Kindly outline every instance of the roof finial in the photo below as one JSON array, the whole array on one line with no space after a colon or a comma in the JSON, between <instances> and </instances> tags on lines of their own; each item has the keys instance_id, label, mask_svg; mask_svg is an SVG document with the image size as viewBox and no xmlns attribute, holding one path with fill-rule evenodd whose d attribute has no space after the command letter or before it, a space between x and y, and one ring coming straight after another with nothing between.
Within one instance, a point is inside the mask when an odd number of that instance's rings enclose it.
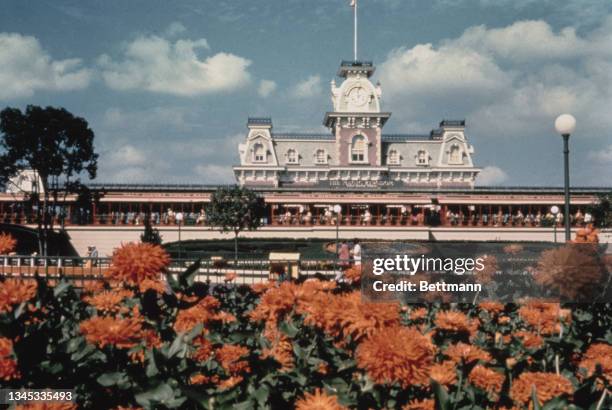
<instances>
[{"instance_id":1,"label":"roof finial","mask_svg":"<svg viewBox=\"0 0 612 410\"><path fill-rule=\"evenodd\" d=\"M354 20L354 62L358 61L357 44L357 0L350 0L350 6L353 8Z\"/></svg>"}]
</instances>

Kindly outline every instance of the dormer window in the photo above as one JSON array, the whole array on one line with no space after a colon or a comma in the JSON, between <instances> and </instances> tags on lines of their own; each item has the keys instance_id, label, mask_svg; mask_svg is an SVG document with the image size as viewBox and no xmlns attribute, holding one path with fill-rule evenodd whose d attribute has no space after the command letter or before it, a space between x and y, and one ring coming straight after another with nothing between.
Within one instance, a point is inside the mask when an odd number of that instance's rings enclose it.
<instances>
[{"instance_id":1,"label":"dormer window","mask_svg":"<svg viewBox=\"0 0 612 410\"><path fill-rule=\"evenodd\" d=\"M326 151L322 149L319 149L315 151L315 163L318 164L326 164L327 162L327 155Z\"/></svg>"},{"instance_id":2,"label":"dormer window","mask_svg":"<svg viewBox=\"0 0 612 410\"><path fill-rule=\"evenodd\" d=\"M460 148L458 144L453 144L450 149L449 154L449 164L462 164L463 162L462 153Z\"/></svg>"},{"instance_id":3,"label":"dormer window","mask_svg":"<svg viewBox=\"0 0 612 410\"><path fill-rule=\"evenodd\" d=\"M394 149L393 149L389 151L388 156L388 164L391 165L399 165L400 161L400 157L398 151Z\"/></svg>"},{"instance_id":4,"label":"dormer window","mask_svg":"<svg viewBox=\"0 0 612 410\"><path fill-rule=\"evenodd\" d=\"M256 162L266 162L266 153L264 145L261 143L257 143L254 145L253 152L253 161Z\"/></svg>"},{"instance_id":5,"label":"dormer window","mask_svg":"<svg viewBox=\"0 0 612 410\"><path fill-rule=\"evenodd\" d=\"M352 138L351 147L350 158L351 162L360 163L367 162L367 141L365 136L361 135L357 135Z\"/></svg>"},{"instance_id":6,"label":"dormer window","mask_svg":"<svg viewBox=\"0 0 612 410\"><path fill-rule=\"evenodd\" d=\"M298 154L296 150L294 149L288 149L286 156L288 165L289 164L297 164L298 162Z\"/></svg>"},{"instance_id":7,"label":"dormer window","mask_svg":"<svg viewBox=\"0 0 612 410\"><path fill-rule=\"evenodd\" d=\"M426 150L419 150L417 154L416 163L418 165L419 165L423 166L428 165L429 156Z\"/></svg>"}]
</instances>

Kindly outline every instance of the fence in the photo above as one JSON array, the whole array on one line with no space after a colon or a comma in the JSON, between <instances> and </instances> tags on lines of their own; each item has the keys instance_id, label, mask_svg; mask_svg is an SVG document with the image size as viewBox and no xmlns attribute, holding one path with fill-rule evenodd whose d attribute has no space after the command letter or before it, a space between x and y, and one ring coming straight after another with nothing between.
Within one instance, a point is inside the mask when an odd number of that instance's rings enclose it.
<instances>
[{"instance_id":1,"label":"fence","mask_svg":"<svg viewBox=\"0 0 612 410\"><path fill-rule=\"evenodd\" d=\"M200 282L221 283L228 281L230 274L236 277L230 281L237 284L248 284L264 282L270 279L282 280L313 277L317 276L322 277L333 278L339 268L339 260L332 259L286 260L244 259L232 260L213 257L209 259L202 259L195 280ZM52 279L63 277L81 284L89 280L99 280L110 266L110 258L66 257L44 257L16 255L0 256L0 276L5 277L34 278L36 275ZM168 269L175 277L197 261L196 259L173 259Z\"/></svg>"}]
</instances>

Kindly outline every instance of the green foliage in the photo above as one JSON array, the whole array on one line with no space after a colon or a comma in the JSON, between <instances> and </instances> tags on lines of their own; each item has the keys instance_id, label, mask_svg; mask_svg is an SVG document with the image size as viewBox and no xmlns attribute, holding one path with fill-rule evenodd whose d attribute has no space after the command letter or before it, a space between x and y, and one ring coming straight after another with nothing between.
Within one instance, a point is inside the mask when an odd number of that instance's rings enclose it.
<instances>
[{"instance_id":1,"label":"green foliage","mask_svg":"<svg viewBox=\"0 0 612 410\"><path fill-rule=\"evenodd\" d=\"M612 226L612 192L610 193L600 195L596 203L588 207L586 211L591 213L594 219L596 226L602 228L607 228Z\"/></svg>"}]
</instances>

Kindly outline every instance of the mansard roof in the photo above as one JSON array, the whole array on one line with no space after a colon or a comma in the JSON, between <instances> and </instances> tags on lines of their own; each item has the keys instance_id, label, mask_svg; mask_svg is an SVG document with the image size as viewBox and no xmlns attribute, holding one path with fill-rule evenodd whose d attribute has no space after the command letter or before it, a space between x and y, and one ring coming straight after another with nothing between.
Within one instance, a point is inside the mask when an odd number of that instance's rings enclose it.
<instances>
[{"instance_id":1,"label":"mansard roof","mask_svg":"<svg viewBox=\"0 0 612 410\"><path fill-rule=\"evenodd\" d=\"M329 133L321 134L323 133L273 133L272 138L276 140L328 140L332 141L335 140L335 136Z\"/></svg>"}]
</instances>

